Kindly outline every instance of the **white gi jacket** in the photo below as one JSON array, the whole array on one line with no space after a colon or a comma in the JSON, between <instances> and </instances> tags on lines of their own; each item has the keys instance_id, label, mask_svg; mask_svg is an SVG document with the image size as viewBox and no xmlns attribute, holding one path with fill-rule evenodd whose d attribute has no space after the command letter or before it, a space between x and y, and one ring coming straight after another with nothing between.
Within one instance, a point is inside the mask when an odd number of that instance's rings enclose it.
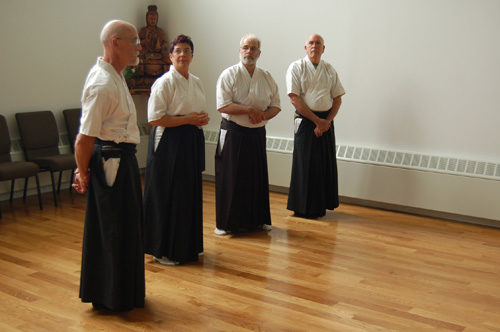
<instances>
[{"instance_id":1,"label":"white gi jacket","mask_svg":"<svg viewBox=\"0 0 500 332\"><path fill-rule=\"evenodd\" d=\"M165 115L173 116L182 115L186 115L193 112L199 113L206 110L206 103L205 90L201 81L198 77L189 73L189 79L187 79L172 66L169 71L156 80L151 89L151 94L148 103L148 122L159 120ZM155 147L156 147L164 131L164 127L158 126L155 137Z\"/></svg>"},{"instance_id":2,"label":"white gi jacket","mask_svg":"<svg viewBox=\"0 0 500 332\"><path fill-rule=\"evenodd\" d=\"M140 140L140 135L137 123L137 118L135 106L124 78L122 74L117 72L113 66L102 59L98 58L96 63L89 72L84 87L81 100L82 106L82 113L79 132L85 135L95 137L105 141L113 141L116 143L128 143L139 144Z\"/></svg>"},{"instance_id":3,"label":"white gi jacket","mask_svg":"<svg viewBox=\"0 0 500 332\"><path fill-rule=\"evenodd\" d=\"M251 105L265 110L269 107L276 107L280 108L280 99L277 85L269 72L257 67L251 77L248 71L241 62L224 70L221 74L217 82L216 89L216 96L217 110L232 103L247 105ZM252 124L249 119L248 115L230 115L222 112L222 117L245 127L253 128L266 126L267 120L256 124Z\"/></svg>"},{"instance_id":4,"label":"white gi jacket","mask_svg":"<svg viewBox=\"0 0 500 332\"><path fill-rule=\"evenodd\" d=\"M312 111L330 111L334 98L346 94L343 87L334 68L328 63L321 60L316 69L310 60L307 56L292 63L289 67L286 74L286 78L287 94L293 93L299 96Z\"/></svg>"}]
</instances>

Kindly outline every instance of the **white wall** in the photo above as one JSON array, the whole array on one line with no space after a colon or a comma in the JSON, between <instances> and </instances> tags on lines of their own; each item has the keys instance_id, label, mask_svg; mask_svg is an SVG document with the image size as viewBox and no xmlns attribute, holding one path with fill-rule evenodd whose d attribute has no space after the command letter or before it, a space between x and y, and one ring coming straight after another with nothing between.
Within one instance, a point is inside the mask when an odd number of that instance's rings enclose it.
<instances>
[{"instance_id":1,"label":"white wall","mask_svg":"<svg viewBox=\"0 0 500 332\"><path fill-rule=\"evenodd\" d=\"M303 44L310 33L320 33L325 38L326 48L323 58L336 68L347 92L335 124L338 144L417 153L496 163L500 163L498 98L500 92L500 47L497 36L500 29L500 2L496 0L405 0L320 0L312 2L293 0L256 0L252 1L228 0L201 1L193 0L158 0L161 26L167 30L169 37L182 33L190 35L195 42L195 56L191 71L200 77L206 86L208 107L212 120L208 128L217 128L220 118L215 109L215 83L222 70L238 61L238 44L242 34L255 32L262 39L262 53L258 64L272 73L280 88L283 111L267 125L268 136L293 137L292 108L286 95L284 78L288 64L304 55ZM366 200L490 219L500 220L500 209L492 203L500 197L500 181L370 165L339 162L340 195ZM271 185L287 186L286 171L291 167L290 156L268 153ZM211 174L212 156L207 152L207 173Z\"/></svg>"},{"instance_id":2,"label":"white wall","mask_svg":"<svg viewBox=\"0 0 500 332\"><path fill-rule=\"evenodd\" d=\"M496 128L500 120L497 97L500 93L500 47L497 39L500 28L500 2L496 0L441 0L437 1L397 0L317 0L314 4L295 0L255 0L251 2L236 0L168 0L150 1L128 0L85 1L63 0L1 0L0 5L0 40L2 47L0 62L0 112L7 116L13 137L18 137L13 113L50 108L60 116L61 109L78 106L83 82L89 69L102 52L98 37L102 25L109 19L120 18L130 21L140 27L145 23L144 17L148 4L157 3L160 15L159 25L166 30L169 39L179 33L187 33L193 37L196 50L192 71L204 80L208 96L208 107L213 119L208 127L217 128L219 117L215 110L215 81L222 70L238 61L238 40L245 32L255 32L261 37L263 44L259 65L270 70L280 87L283 111L268 126L268 135L292 138L291 106L285 94L284 74L289 63L303 55L304 40L311 31L324 35L327 47L323 58L334 64L347 91L339 116L336 120L337 140L341 143L420 152L496 162L500 162L500 134Z\"/></svg>"},{"instance_id":3,"label":"white wall","mask_svg":"<svg viewBox=\"0 0 500 332\"><path fill-rule=\"evenodd\" d=\"M52 110L55 114L60 132L65 132L62 109L80 107L80 98L83 85L88 71L102 53L99 37L102 26L111 19L124 19L138 26L144 26L147 6L152 1L128 0L87 0L83 1L69 0L0 0L0 113L6 117L12 139L19 138L14 113L41 110ZM1 182L0 187L0 194L10 192L9 182ZM42 185L49 186L49 176L45 172L41 176ZM137 105L143 109L145 102L142 97L136 97ZM17 181L17 189L21 190L23 181ZM22 156L16 153L13 158L18 161ZM35 181L30 179L31 188ZM67 147L63 152L70 152ZM70 175L63 175L66 180ZM144 112L140 115L144 118Z\"/></svg>"},{"instance_id":4,"label":"white wall","mask_svg":"<svg viewBox=\"0 0 500 332\"><path fill-rule=\"evenodd\" d=\"M142 27L145 23L145 15L149 1L127 0L87 0L83 1L69 0L0 0L0 41L1 45L0 66L0 113L6 116L12 137L18 137L14 113L49 109L55 113L60 131L65 131L61 110L68 108L79 107L82 88L86 75L98 56L102 55L102 47L99 40L100 31L105 23L112 19L123 19Z\"/></svg>"},{"instance_id":5,"label":"white wall","mask_svg":"<svg viewBox=\"0 0 500 332\"><path fill-rule=\"evenodd\" d=\"M284 76L289 63L304 55L303 45L307 35L316 31L325 37L326 49L323 59L332 63L339 73L347 94L336 122L337 138L339 143L434 154L496 162L500 161L498 96L500 91L500 45L497 40L500 29L500 2L496 0L404 0L320 0L312 2L293 0L257 0L251 1L229 0L200 1L196 0L159 0L158 4L160 15L160 25L168 31L170 37L184 32L193 38L196 50L192 71L201 77L207 89L209 107L215 120L215 81L222 70L238 61L238 45L240 37L247 32L255 32L262 40L262 54L258 64L272 73L280 88L283 112L267 126L269 136L292 137L291 106L285 94ZM216 127L218 121L212 121L210 126Z\"/></svg>"},{"instance_id":6,"label":"white wall","mask_svg":"<svg viewBox=\"0 0 500 332\"><path fill-rule=\"evenodd\" d=\"M222 70L238 61L238 42L243 33L253 32L260 36L262 43L262 54L259 65L271 72L280 87L283 111L267 125L268 136L292 137L292 109L285 94L284 76L289 63L304 55L303 45L307 36L314 32L322 34L326 43L325 60L331 62L338 71L347 93L336 121L337 143L341 144L420 153L500 163L498 95L500 91L500 47L497 39L500 28L500 2L496 0L405 0L320 0L313 2L293 0L214 0L210 1L194 0L86 0L1 0L0 8L0 113L6 115L13 139L18 137L15 112L49 109L55 111L60 131L65 131L61 113L64 108L78 107L83 83L88 71L102 51L98 37L103 24L113 18L125 19L140 27L144 26L147 4L158 4L160 26L165 30L169 39L182 32L190 35L195 43L195 57L191 71L202 79L207 91L208 110L212 119L208 129L217 129L220 117L215 110L215 81ZM456 186L451 186L439 195L449 196L445 205L436 205L426 198L428 192L442 190L438 181L421 181L411 188L411 198L400 201L400 188L396 186L391 197L389 187L377 189L378 180L394 183L391 171L376 172L365 167L354 167L348 163L341 165L341 194L357 198L460 213L500 220L495 210L457 194ZM290 169L289 156L281 156L275 163L270 161L271 184L286 185L287 181L280 170ZM472 186L470 181L456 177L464 192L481 192L481 179ZM145 97L135 97L141 122L145 121ZM488 180L484 193L497 193L500 181ZM398 178L414 184L415 174L396 170ZM0 193L8 192L8 183L0 183ZM207 170L213 162L212 155L207 154ZM365 187L355 180L362 179L371 186ZM473 209L463 210L466 205L476 205ZM369 181L376 173L377 181ZM374 193L383 189L383 196Z\"/></svg>"}]
</instances>

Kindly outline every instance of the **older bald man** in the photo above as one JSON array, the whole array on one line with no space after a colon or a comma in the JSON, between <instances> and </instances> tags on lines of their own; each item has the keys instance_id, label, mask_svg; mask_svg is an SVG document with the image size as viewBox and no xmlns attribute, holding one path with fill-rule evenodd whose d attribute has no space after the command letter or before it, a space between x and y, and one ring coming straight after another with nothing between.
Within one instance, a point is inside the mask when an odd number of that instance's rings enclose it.
<instances>
[{"instance_id":1,"label":"older bald man","mask_svg":"<svg viewBox=\"0 0 500 332\"><path fill-rule=\"evenodd\" d=\"M83 244L80 295L82 302L91 302L95 309L105 309L115 311L125 311L144 306L145 289L144 272L144 258L142 234L142 195L139 171L135 154L140 138L137 122L135 106L121 71L128 65L136 65L138 61L138 54L141 49L136 28L130 23L118 20L107 22L102 30L101 39L104 49L104 55L98 58L96 63L87 76L82 96L82 115L79 133L75 143L75 155L77 163L74 188L80 193L89 192L85 221Z\"/></svg>"},{"instance_id":2,"label":"older bald man","mask_svg":"<svg viewBox=\"0 0 500 332\"><path fill-rule=\"evenodd\" d=\"M341 99L345 92L336 71L330 64L323 61L321 57L325 49L323 38L316 33L308 37L305 47L306 56L294 62L289 66L286 76L287 94L296 110L292 172L289 193L287 208L295 212L296 217L317 218L325 215L327 209L332 210L339 206L337 168L335 150L335 140L333 120L338 113L341 103Z\"/></svg>"}]
</instances>

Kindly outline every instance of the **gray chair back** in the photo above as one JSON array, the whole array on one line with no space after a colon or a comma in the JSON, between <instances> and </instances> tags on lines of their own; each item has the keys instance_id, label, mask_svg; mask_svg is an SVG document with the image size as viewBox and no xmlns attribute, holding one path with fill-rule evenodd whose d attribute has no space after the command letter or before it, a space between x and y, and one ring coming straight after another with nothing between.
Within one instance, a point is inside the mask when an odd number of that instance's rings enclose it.
<instances>
[{"instance_id":1,"label":"gray chair back","mask_svg":"<svg viewBox=\"0 0 500 332\"><path fill-rule=\"evenodd\" d=\"M11 160L10 152L11 146L10 136L9 133L5 117L4 116L0 114L0 162L10 162Z\"/></svg>"},{"instance_id":2,"label":"gray chair back","mask_svg":"<svg viewBox=\"0 0 500 332\"><path fill-rule=\"evenodd\" d=\"M59 134L55 118L51 111L37 111L33 112L17 113L16 118L24 149L26 160L30 161L36 158L55 155L59 154L58 143L59 145Z\"/></svg>"},{"instance_id":3,"label":"gray chair back","mask_svg":"<svg viewBox=\"0 0 500 332\"><path fill-rule=\"evenodd\" d=\"M81 108L76 108L74 109L69 109L63 110L63 113L68 134L68 139L69 139L72 152L74 152L74 145L76 138L77 135L79 131L81 114Z\"/></svg>"}]
</instances>

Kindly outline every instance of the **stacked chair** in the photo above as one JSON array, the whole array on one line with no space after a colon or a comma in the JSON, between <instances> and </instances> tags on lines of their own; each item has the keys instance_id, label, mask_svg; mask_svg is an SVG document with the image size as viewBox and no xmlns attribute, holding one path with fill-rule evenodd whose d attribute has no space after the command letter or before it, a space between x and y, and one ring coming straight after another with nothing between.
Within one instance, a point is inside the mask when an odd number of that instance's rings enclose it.
<instances>
[{"instance_id":1,"label":"stacked chair","mask_svg":"<svg viewBox=\"0 0 500 332\"><path fill-rule=\"evenodd\" d=\"M62 172L65 170L72 170L76 168L76 163L73 154L60 154L58 146L59 144L59 133L54 115L51 111L37 111L35 112L16 113L16 117L26 160L36 163L39 167L41 171L49 171L51 176L54 201L55 206L57 206L57 197L54 178L54 172L59 171L59 177L58 192L60 191ZM73 172L71 172L70 189L73 178Z\"/></svg>"},{"instance_id":2,"label":"stacked chair","mask_svg":"<svg viewBox=\"0 0 500 332\"><path fill-rule=\"evenodd\" d=\"M23 196L23 200L26 200L26 195L29 177L34 176L36 180L39 205L40 209L43 209L42 204L38 174L39 172L39 166L33 162L23 162L25 161L12 162L10 154L11 144L9 132L5 117L0 114L0 181L4 181L11 180L10 202L12 204L15 179L21 178L25 178ZM0 219L1 217L1 210L0 208Z\"/></svg>"}]
</instances>

